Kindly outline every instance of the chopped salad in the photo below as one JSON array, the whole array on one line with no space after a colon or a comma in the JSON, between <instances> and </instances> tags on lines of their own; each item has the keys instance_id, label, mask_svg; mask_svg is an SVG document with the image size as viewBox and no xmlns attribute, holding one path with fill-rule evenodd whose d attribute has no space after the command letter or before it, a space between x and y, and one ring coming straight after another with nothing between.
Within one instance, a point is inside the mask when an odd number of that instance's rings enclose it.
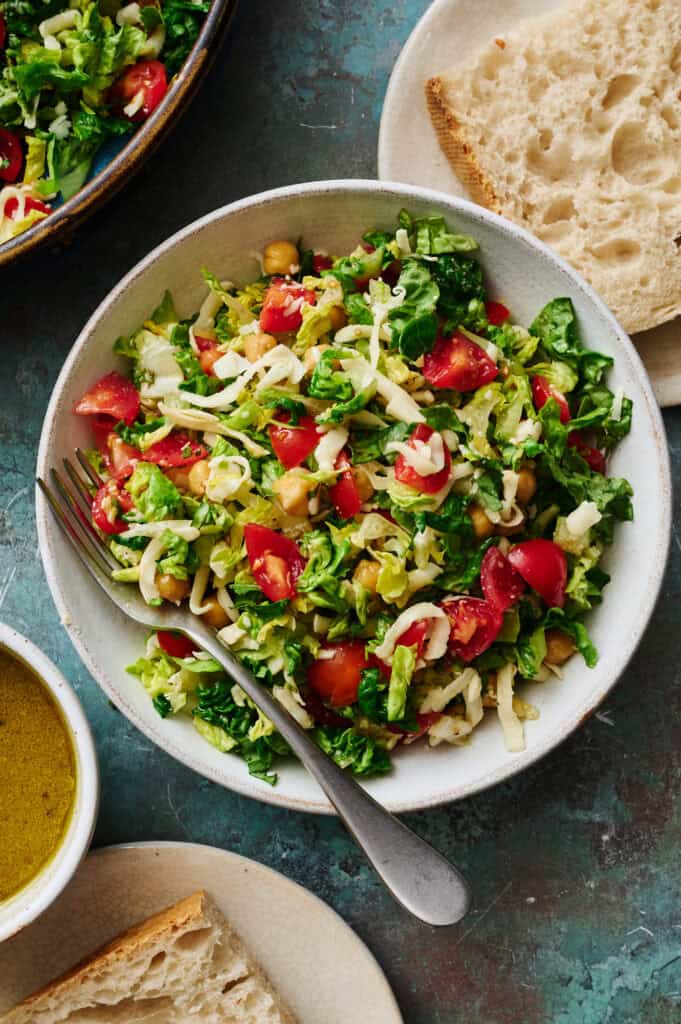
<instances>
[{"instance_id":1,"label":"chopped salad","mask_svg":"<svg viewBox=\"0 0 681 1024\"><path fill-rule=\"evenodd\" d=\"M156 109L196 39L211 0L78 0L0 0L0 243L10 240L50 214L55 206L76 194L85 182L98 155L114 148Z\"/></svg>"},{"instance_id":2,"label":"chopped salad","mask_svg":"<svg viewBox=\"0 0 681 1024\"><path fill-rule=\"evenodd\" d=\"M571 299L558 297L541 309L528 329L511 322L512 296L490 301L475 240L451 230L440 217L414 219L404 210L394 231L370 230L350 255L334 256L279 240L266 247L255 279L241 287L203 270L209 293L197 314L180 318L169 293L137 332L114 343L129 371L108 373L76 404L75 413L90 417L96 446L89 455L103 481L92 500L92 517L120 564L114 578L138 586L148 604L187 602L337 763L360 775L390 770L392 750L424 737L429 746L466 743L487 712L498 716L509 751L524 749L524 721L539 714L519 693L523 680L549 681L575 651L592 667L598 657L583 621L609 581L600 561L617 523L633 517L629 482L607 474L608 455L631 426L632 402L605 384L613 360L583 345ZM252 774L273 784L275 759L288 749L268 720L210 657L178 633L154 632L130 672L139 678L161 716L187 715L208 743L244 757Z\"/></svg>"}]
</instances>

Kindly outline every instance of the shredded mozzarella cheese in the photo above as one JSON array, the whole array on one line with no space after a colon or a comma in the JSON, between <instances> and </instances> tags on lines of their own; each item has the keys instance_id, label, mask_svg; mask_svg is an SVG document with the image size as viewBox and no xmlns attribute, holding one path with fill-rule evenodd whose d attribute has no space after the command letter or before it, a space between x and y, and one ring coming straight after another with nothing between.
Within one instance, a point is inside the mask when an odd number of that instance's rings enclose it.
<instances>
[{"instance_id":1,"label":"shredded mozzarella cheese","mask_svg":"<svg viewBox=\"0 0 681 1024\"><path fill-rule=\"evenodd\" d=\"M429 660L434 660L440 657L446 652L450 629L449 621L443 609L433 603L425 602L420 602L405 610L387 630L382 642L375 650L376 657L391 664L395 647L400 636L414 623L425 619L429 620L429 633L424 650L424 659Z\"/></svg>"},{"instance_id":2,"label":"shredded mozzarella cheese","mask_svg":"<svg viewBox=\"0 0 681 1024\"><path fill-rule=\"evenodd\" d=\"M568 530L573 536L578 537L584 534L593 526L600 522L602 517L595 502L591 501L583 501L580 505L567 516L565 520L565 524Z\"/></svg>"},{"instance_id":3,"label":"shredded mozzarella cheese","mask_svg":"<svg viewBox=\"0 0 681 1024\"><path fill-rule=\"evenodd\" d=\"M513 708L513 682L517 667L511 663L507 663L497 672L497 708L499 720L503 730L506 748L510 752L519 752L525 750L525 743L523 727L521 722Z\"/></svg>"},{"instance_id":4,"label":"shredded mozzarella cheese","mask_svg":"<svg viewBox=\"0 0 681 1024\"><path fill-rule=\"evenodd\" d=\"M313 452L315 458L321 472L333 472L335 469L335 463L340 453L347 442L349 434L347 429L343 427L337 427L326 432L321 438Z\"/></svg>"}]
</instances>

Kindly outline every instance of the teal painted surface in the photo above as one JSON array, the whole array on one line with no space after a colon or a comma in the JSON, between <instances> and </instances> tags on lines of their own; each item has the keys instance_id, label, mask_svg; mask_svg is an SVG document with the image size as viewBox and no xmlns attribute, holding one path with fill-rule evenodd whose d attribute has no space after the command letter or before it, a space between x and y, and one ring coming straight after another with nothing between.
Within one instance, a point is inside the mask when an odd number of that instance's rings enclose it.
<instances>
[{"instance_id":1,"label":"teal painted surface","mask_svg":"<svg viewBox=\"0 0 681 1024\"><path fill-rule=\"evenodd\" d=\"M222 846L270 865L318 893L340 912L375 952L393 985L408 1024L674 1024L681 1021L681 904L679 899L681 744L681 540L675 538L661 600L640 652L600 715L549 757L513 782L458 805L408 817L409 822L466 872L475 890L474 908L461 927L438 933L414 923L390 902L337 822L289 813L233 795L194 775L156 749L112 708L79 662L58 622L37 556L31 481L40 427L53 380L80 327L108 290L149 248L183 224L230 199L288 182L335 176L374 176L378 117L389 71L426 0L357 4L349 0L311 4L243 2L228 42L183 124L126 191L86 226L70 248L5 272L0 287L0 617L40 643L76 686L94 726L102 769L102 805L95 844L148 839L192 840ZM677 479L681 468L681 409L665 413Z\"/></svg>"}]
</instances>

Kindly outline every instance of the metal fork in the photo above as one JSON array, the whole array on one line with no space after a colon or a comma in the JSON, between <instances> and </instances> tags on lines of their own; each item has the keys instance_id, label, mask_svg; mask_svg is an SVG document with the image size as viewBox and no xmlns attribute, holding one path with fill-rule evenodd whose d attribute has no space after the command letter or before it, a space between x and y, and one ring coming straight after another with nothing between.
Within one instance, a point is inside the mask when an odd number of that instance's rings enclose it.
<instances>
[{"instance_id":1,"label":"metal fork","mask_svg":"<svg viewBox=\"0 0 681 1024\"><path fill-rule=\"evenodd\" d=\"M379 804L348 774L338 767L312 740L295 720L217 638L216 632L184 608L165 603L160 607L152 607L146 604L136 588L113 581L110 575L117 565L107 546L91 523L89 484L98 488L103 482L80 449L75 450L82 475L68 458L63 460L64 476L54 469L50 471L52 487L39 477L37 483L47 500L61 531L70 543L83 566L111 601L132 620L149 628L179 631L212 656L270 720L319 785L393 897L415 917L429 925L444 926L458 922L468 911L470 894L466 881L448 861Z\"/></svg>"}]
</instances>

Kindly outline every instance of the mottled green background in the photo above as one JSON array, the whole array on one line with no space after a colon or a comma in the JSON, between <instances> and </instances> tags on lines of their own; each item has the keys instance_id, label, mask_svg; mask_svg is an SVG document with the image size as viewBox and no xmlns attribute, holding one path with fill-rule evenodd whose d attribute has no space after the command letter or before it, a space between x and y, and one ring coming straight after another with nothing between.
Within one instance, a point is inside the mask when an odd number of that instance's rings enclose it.
<instances>
[{"instance_id":1,"label":"mottled green background","mask_svg":"<svg viewBox=\"0 0 681 1024\"><path fill-rule=\"evenodd\" d=\"M0 278L0 616L41 644L75 684L94 725L102 768L103 795L96 845L146 839L193 840L225 847L269 864L312 889L337 909L374 951L393 984L408 1024L575 1024L674 1024L681 1021L681 912L679 886L681 700L679 687L681 543L676 536L659 606L636 659L600 714L552 755L517 780L466 802L410 817L411 824L463 869L474 886L475 906L461 927L437 933L412 921L391 903L336 820L291 814L231 794L199 778L160 752L113 710L79 662L58 622L40 565L34 528L32 478L40 426L52 383L82 323L119 277L153 246L177 228L226 201L269 187L317 178L375 176L377 126L388 74L426 0L312 2L243 0L226 45L188 116L136 180L84 229L69 249L24 264ZM681 412L664 414L677 473L680 467Z\"/></svg>"}]
</instances>

